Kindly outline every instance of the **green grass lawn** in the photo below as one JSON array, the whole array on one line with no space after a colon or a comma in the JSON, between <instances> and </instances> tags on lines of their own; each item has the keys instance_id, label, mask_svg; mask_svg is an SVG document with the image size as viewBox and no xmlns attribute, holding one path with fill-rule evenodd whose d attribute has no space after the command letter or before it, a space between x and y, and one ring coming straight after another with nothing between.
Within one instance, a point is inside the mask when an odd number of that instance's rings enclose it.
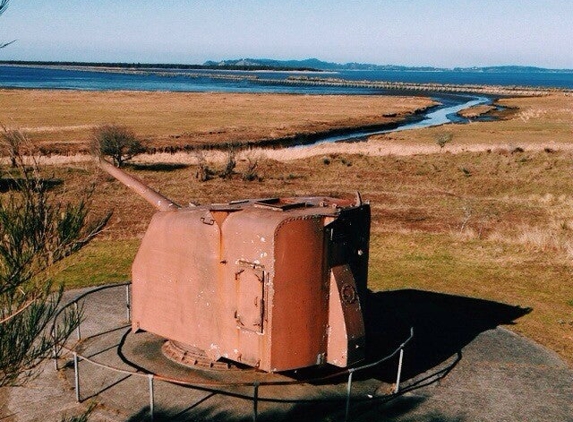
<instances>
[{"instance_id":1,"label":"green grass lawn","mask_svg":"<svg viewBox=\"0 0 573 422\"><path fill-rule=\"evenodd\" d=\"M573 284L571 280L571 265L567 262L558 263L548 261L545 252L533 252L520 245L505 245L495 241L470 239L466 240L460 239L458 235L413 233L409 234L382 233L374 235L371 244L369 287L373 290L388 290L415 289L470 297L489 300L523 308L530 308L531 312L515 321L511 329L557 351L571 363L573 359L573 343L571 339L573 331Z\"/></svg>"},{"instance_id":2,"label":"green grass lawn","mask_svg":"<svg viewBox=\"0 0 573 422\"><path fill-rule=\"evenodd\" d=\"M95 240L78 253L67 258L54 269L54 278L57 283L63 283L66 289L71 289L127 281L131 279L131 265L139 244L139 240Z\"/></svg>"}]
</instances>

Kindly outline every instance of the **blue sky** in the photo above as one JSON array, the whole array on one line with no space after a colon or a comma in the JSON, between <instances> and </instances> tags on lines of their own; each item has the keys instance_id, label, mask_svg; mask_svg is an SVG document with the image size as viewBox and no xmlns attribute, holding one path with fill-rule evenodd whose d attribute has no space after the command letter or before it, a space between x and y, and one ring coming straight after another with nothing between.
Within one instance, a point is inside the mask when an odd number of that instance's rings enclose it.
<instances>
[{"instance_id":1,"label":"blue sky","mask_svg":"<svg viewBox=\"0 0 573 422\"><path fill-rule=\"evenodd\" d=\"M301 59L315 57L326 61L449 67L460 66L529 65L553 68L573 68L573 1L565 0L306 0L12 0L7 10L0 18L0 41L18 40L0 52L1 60L106 61L161 63L201 63L209 59L218 60L244 57L286 59Z\"/></svg>"}]
</instances>

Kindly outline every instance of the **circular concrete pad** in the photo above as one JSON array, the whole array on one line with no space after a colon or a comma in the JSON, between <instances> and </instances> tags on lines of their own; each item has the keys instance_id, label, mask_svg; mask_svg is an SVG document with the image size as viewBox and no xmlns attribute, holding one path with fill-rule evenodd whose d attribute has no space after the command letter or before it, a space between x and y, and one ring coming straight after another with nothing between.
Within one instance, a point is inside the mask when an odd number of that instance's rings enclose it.
<instances>
[{"instance_id":1,"label":"circular concrete pad","mask_svg":"<svg viewBox=\"0 0 573 422\"><path fill-rule=\"evenodd\" d=\"M405 290L401 291L372 293L367 299L365 315L371 360L385 355L406 337L410 327L414 327L415 340L406 347L400 395L391 395L396 377L397 359L393 359L378 368L353 375L349 420L358 421L382 420L387 421L524 421L573 421L573 371L555 354L497 325L510 323L530 311L497 303L427 292ZM101 291L90 295L85 303L86 320L82 325L83 342L79 350L94 361L128 371L148 371L197 383L201 387L191 388L157 380L153 381L155 420L192 421L208 420L247 421L253 417L253 386L220 386L219 383L292 380L324 375L324 371L306 370L288 374L264 374L252 370L220 372L188 369L166 359L159 351L163 340L149 333L131 333L126 323L125 288L121 287ZM84 361L80 363L80 386L83 405L76 405L73 386L74 372L68 357L59 363L66 368L57 373L50 361L40 377L24 388L5 389L0 396L1 403L0 416L8 421L59 420L60 415L78 410L95 400L99 405L89 421L132 421L149 420L149 377L115 372ZM345 419L347 376L322 383L291 385L260 386L257 406L258 420L313 420L336 421Z\"/></svg>"}]
</instances>

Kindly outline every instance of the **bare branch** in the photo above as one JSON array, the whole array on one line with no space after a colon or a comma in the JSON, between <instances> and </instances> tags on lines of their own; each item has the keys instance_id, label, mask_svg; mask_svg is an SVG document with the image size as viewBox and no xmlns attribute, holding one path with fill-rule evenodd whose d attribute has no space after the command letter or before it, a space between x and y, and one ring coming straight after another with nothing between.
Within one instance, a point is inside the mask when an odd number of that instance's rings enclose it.
<instances>
[{"instance_id":1,"label":"bare branch","mask_svg":"<svg viewBox=\"0 0 573 422\"><path fill-rule=\"evenodd\" d=\"M0 15L2 15L7 8L8 4L10 0L0 0ZM17 40L11 40L13 41L2 43L0 43L0 49L1 49L15 42Z\"/></svg>"},{"instance_id":2,"label":"bare branch","mask_svg":"<svg viewBox=\"0 0 573 422\"><path fill-rule=\"evenodd\" d=\"M17 40L12 40L12 41L0 44L0 49L4 48L5 47L10 45L16 41Z\"/></svg>"},{"instance_id":3,"label":"bare branch","mask_svg":"<svg viewBox=\"0 0 573 422\"><path fill-rule=\"evenodd\" d=\"M0 3L0 15L5 11L7 7L10 0L1 0Z\"/></svg>"}]
</instances>

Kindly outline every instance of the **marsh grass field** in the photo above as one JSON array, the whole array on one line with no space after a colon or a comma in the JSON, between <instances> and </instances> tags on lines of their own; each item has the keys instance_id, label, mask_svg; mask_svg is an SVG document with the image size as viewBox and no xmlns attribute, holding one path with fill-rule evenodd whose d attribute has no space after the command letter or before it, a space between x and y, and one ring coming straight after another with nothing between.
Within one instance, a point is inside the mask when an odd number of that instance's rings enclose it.
<instances>
[{"instance_id":1,"label":"marsh grass field","mask_svg":"<svg viewBox=\"0 0 573 422\"><path fill-rule=\"evenodd\" d=\"M573 367L573 97L557 94L547 96L499 100L513 111L503 120L406 131L374 136L368 142L331 144L293 150L247 150L239 153L234 177L197 181L197 157L193 153L147 155L125 169L180 204L225 202L243 198L306 195L354 196L357 190L371 203L373 212L369 282L371 290L415 289L490 300L532 309L528 314L516 320L510 329L553 349ZM305 96L248 96L223 94L79 93L56 93L52 91L2 91L0 121L29 131L31 139L40 146L55 145L72 153L81 151L93 125L115 122L128 125L154 145L199 139L203 142L231 142L239 132L251 139L290 135L301 131L340 125L362 125L379 116L410 112L432 104L428 99L397 97L347 97L317 98ZM46 157L45 174L63 181L53 192L62 197L72 197L93 183L96 187L92 200L93 213L101 214L113 208L114 216L103 234L85 249L54 269L54 277L70 288L129 280L130 265L153 211L147 203L88 162L60 161L56 166ZM248 163L257 161L256 176L251 182L243 179ZM225 165L226 151L213 155L212 168ZM451 141L442 148L435 141L444 132L451 134ZM175 103L184 111L170 112ZM21 104L7 112L6 104ZM316 114L324 106L330 113Z\"/></svg>"},{"instance_id":2,"label":"marsh grass field","mask_svg":"<svg viewBox=\"0 0 573 422\"><path fill-rule=\"evenodd\" d=\"M202 93L180 93L160 92L33 90L0 90L0 122L7 126L19 128L27 132L39 149L48 154L63 154L86 153L93 129L99 125L112 123L131 127L151 150L180 150L185 148L230 143L251 143L344 128L387 123L399 120L404 116L431 106L437 103L422 97L315 95Z\"/></svg>"}]
</instances>

